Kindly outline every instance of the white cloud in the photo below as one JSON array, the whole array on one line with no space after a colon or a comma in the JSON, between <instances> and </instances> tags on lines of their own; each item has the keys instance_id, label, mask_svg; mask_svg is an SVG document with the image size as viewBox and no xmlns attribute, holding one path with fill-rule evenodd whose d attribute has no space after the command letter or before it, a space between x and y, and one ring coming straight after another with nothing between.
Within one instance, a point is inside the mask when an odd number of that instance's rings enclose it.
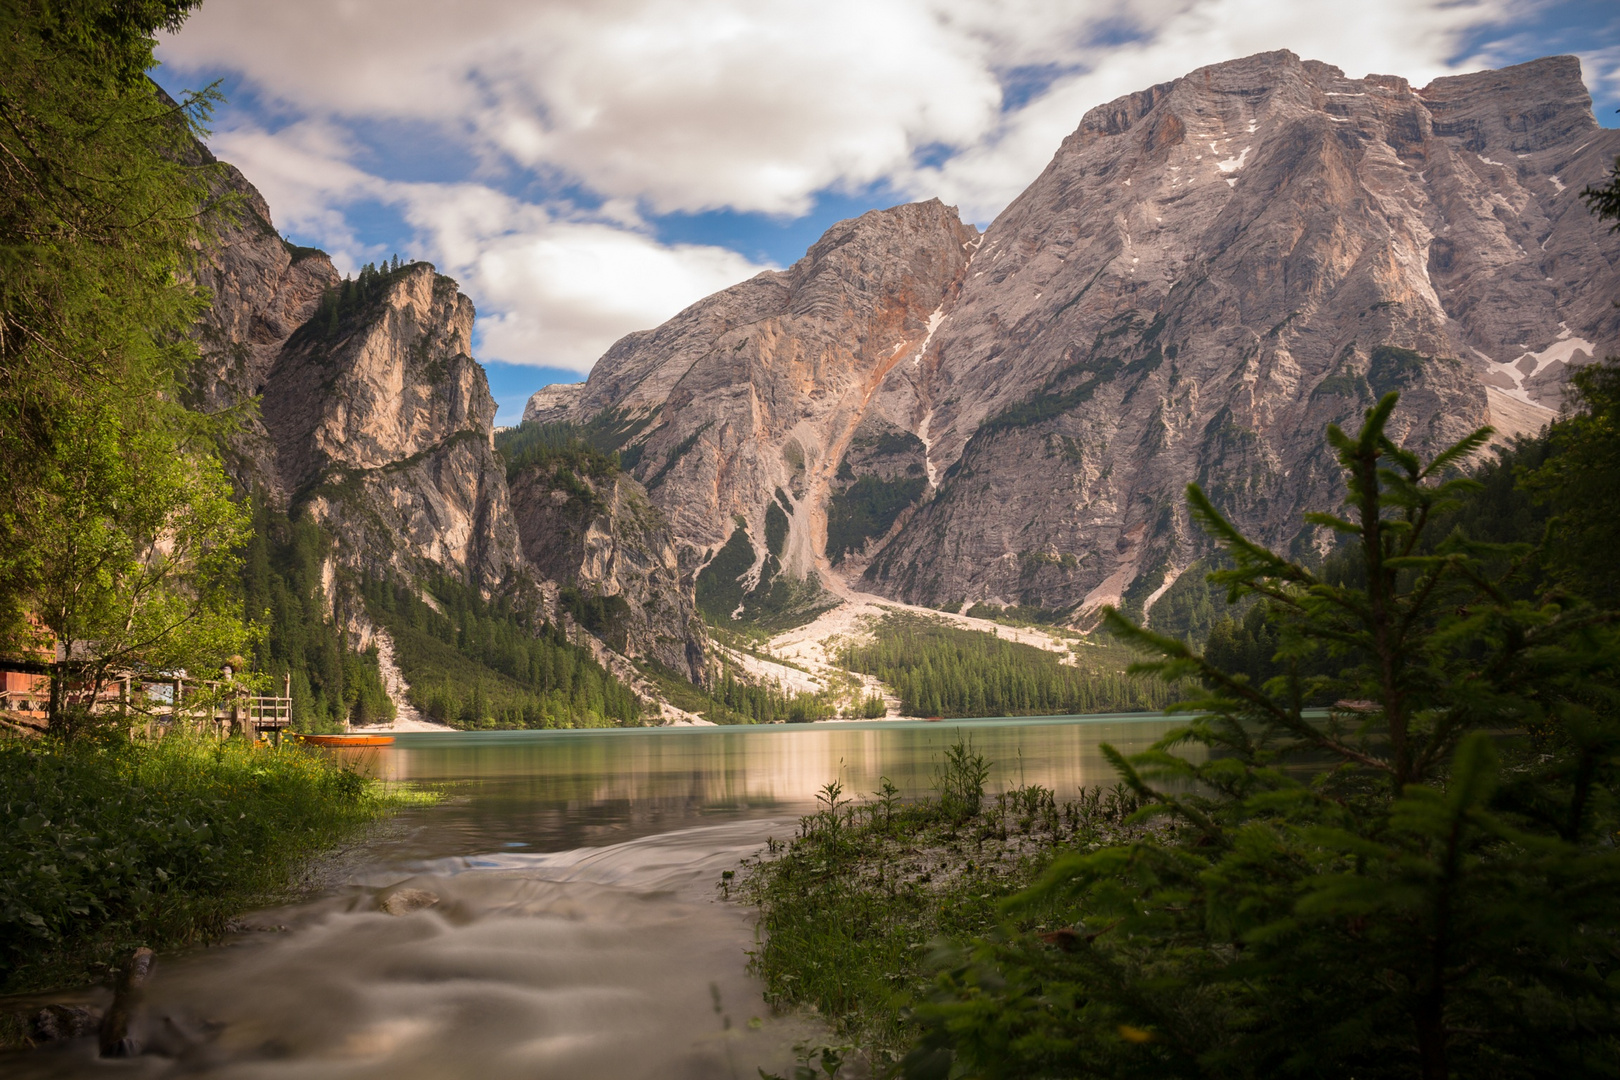
<instances>
[{"instance_id":1,"label":"white cloud","mask_svg":"<svg viewBox=\"0 0 1620 1080\"><path fill-rule=\"evenodd\" d=\"M1507 18L1520 4L1515 0L1476 0L1454 4L1421 3L1410 0L1362 0L1351 17L1341 4L1280 3L1275 0L1204 0L1175 4L1149 0L1134 0L1117 5L1119 21L1144 33L1140 39L1119 44L1076 47L1070 57L1085 69L1056 81L1043 95L1008 115L973 146L936 167L916 170L899 184L916 195L936 195L961 207L966 218L990 220L1038 174L1088 109L1149 86L1169 81L1203 66L1278 48L1342 67L1354 78L1369 73L1399 74L1420 86L1435 76L1487 66L1484 61L1447 64L1467 32Z\"/></svg>"},{"instance_id":2,"label":"white cloud","mask_svg":"<svg viewBox=\"0 0 1620 1080\"><path fill-rule=\"evenodd\" d=\"M978 219L990 215L1035 174L1088 107L1206 64L1279 47L1340 65L1353 75L1380 69L1421 80L1445 72L1465 33L1496 21L1536 0L1363 0L1348 11L1341 0L1070 0L684 0L471 0L451 6L434 0L210 0L161 51L166 62L182 67L238 70L266 96L303 115L426 122L467 143L471 157L491 168L517 168L580 183L603 197L633 200L657 213L721 208L782 214L803 214L815 192L887 180L915 193L960 198ZM1075 72L1017 110L1002 112L1002 83L1011 70L1042 65ZM913 169L918 149L938 145L961 152L943 168Z\"/></svg>"},{"instance_id":3,"label":"white cloud","mask_svg":"<svg viewBox=\"0 0 1620 1080\"><path fill-rule=\"evenodd\" d=\"M388 181L363 172L345 160L353 150L320 126L306 123L271 134L252 126L222 132L211 141L214 151L240 168L268 199L278 228L317 238L345 271L385 256L384 249L364 244L348 220L356 203L371 202L391 206L417 234L412 254L434 261L441 272L454 276L479 305L480 358L585 371L615 340L631 330L655 326L694 301L765 269L730 250L714 246L662 244L634 227L638 222L621 207L608 207L606 214L582 215L563 205L545 206L523 202L480 183L437 184Z\"/></svg>"},{"instance_id":4,"label":"white cloud","mask_svg":"<svg viewBox=\"0 0 1620 1080\"><path fill-rule=\"evenodd\" d=\"M940 196L985 223L1033 179L1088 108L1210 63L1279 47L1339 65L1353 76L1377 70L1423 80L1495 62L1491 52L1451 65L1470 34L1521 15L1539 0L1322 0L645 0L209 0L159 52L180 74L234 71L253 89L259 120L221 133L213 145L264 190L279 224L328 244L341 265L352 266L385 253L356 224L367 201L388 204L417 232L422 249L480 303L484 347L492 359L584 369L613 340L759 268L719 247L660 244L642 216L716 209L798 216L820 192L883 184L917 198ZM368 139L379 131L425 133L445 152L455 183L423 184L388 178ZM1035 71L1050 80L1027 99L1006 106L1003 89ZM557 196L575 186L604 205L585 216ZM1614 79L1613 52L1591 56Z\"/></svg>"}]
</instances>

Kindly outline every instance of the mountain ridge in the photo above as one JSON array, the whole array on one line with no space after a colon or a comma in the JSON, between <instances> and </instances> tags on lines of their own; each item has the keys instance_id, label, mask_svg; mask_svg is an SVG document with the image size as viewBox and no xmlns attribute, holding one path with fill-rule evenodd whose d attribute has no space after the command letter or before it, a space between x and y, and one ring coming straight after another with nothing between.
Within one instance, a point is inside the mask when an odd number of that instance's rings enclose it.
<instances>
[{"instance_id":1,"label":"mountain ridge","mask_svg":"<svg viewBox=\"0 0 1620 1080\"><path fill-rule=\"evenodd\" d=\"M1142 610L1205 551L1183 508L1181 485L1197 479L1240 524L1267 540L1306 553L1329 540L1297 526L1301 511L1331 505L1333 470L1320 449L1326 423L1353 421L1379 391L1402 389L1399 437L1431 449L1491 420L1510 432L1533 430L1555 414L1569 365L1620 349L1620 325L1607 299L1617 291L1620 244L1587 214L1574 193L1599 179L1620 148L1620 134L1597 127L1575 57L1555 57L1413 87L1395 75L1349 79L1339 69L1280 50L1217 64L1089 110L1043 172L979 237L936 202L901 205L837 224L792 269L758 277L693 305L661 327L627 336L607 352L580 390L544 389L531 408L580 423L612 413L638 424L622 444L655 502L668 512L684 564L700 571L726 546L735 516L755 554L741 584L764 590L767 569L835 584L833 575L898 600L925 605L1014 604L1078 620L1104 602ZM747 323L737 301L812 280L827 251L859 250L839 307L806 306ZM912 302L884 340L904 363L869 345L900 281L938 306ZM822 381L806 383L792 372L839 335L852 343ZM830 510L872 534L838 539L834 570L826 531ZM858 433L895 451L881 469L849 451ZM773 504L790 522L779 554L769 536ZM908 468L927 482L900 510ZM906 277L919 257L932 271Z\"/></svg>"}]
</instances>

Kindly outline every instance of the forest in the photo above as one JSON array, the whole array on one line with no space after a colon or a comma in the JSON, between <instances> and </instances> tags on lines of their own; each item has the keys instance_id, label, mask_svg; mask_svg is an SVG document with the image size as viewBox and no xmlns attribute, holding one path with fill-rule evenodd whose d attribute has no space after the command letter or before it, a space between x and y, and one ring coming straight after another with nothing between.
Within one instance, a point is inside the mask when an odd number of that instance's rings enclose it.
<instances>
[{"instance_id":1,"label":"forest","mask_svg":"<svg viewBox=\"0 0 1620 1080\"><path fill-rule=\"evenodd\" d=\"M556 624L519 609L511 598L484 599L477 590L443 577L432 585L431 604L421 591L399 583L369 582L362 589L369 615L393 637L397 662L410 687L410 702L433 719L463 729L593 727L635 723L642 707L633 693L598 664L587 648L569 641Z\"/></svg>"},{"instance_id":2,"label":"forest","mask_svg":"<svg viewBox=\"0 0 1620 1080\"><path fill-rule=\"evenodd\" d=\"M350 647L347 634L333 615L322 581L322 566L333 545L317 524L305 518L295 520L270 508L261 497L252 500L253 529L242 554L242 596L244 613L263 631L256 638L251 658L253 670L267 676L271 687L291 687L294 729L313 732L341 730L346 722L361 725L388 722L394 718L395 708L382 683L375 647L359 653Z\"/></svg>"},{"instance_id":3,"label":"forest","mask_svg":"<svg viewBox=\"0 0 1620 1080\"><path fill-rule=\"evenodd\" d=\"M837 656L842 667L880 678L901 700L902 711L911 716L969 717L1077 714L1161 709L1175 699L1170 688L1158 682L1128 676L1129 654L1117 646L1082 644L1069 664L1053 652L919 616L889 615L874 628L871 642L846 645Z\"/></svg>"}]
</instances>

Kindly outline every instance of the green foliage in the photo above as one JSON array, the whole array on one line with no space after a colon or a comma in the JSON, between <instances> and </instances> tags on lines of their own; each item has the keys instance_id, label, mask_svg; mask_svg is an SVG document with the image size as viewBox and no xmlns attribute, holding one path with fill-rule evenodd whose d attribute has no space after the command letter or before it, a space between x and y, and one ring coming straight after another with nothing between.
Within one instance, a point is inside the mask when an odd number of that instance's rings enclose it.
<instances>
[{"instance_id":1,"label":"green foliage","mask_svg":"<svg viewBox=\"0 0 1620 1080\"><path fill-rule=\"evenodd\" d=\"M375 649L359 654L349 648L346 632L332 612L323 583L323 565L332 553L332 543L317 524L305 518L293 521L256 498L253 504L253 532L243 552L241 582L244 609L261 628L252 655L252 669L264 676L274 693L290 685L293 697L293 729L308 732L340 731L346 721L358 725L388 722L394 718L395 708L382 683Z\"/></svg>"},{"instance_id":2,"label":"green foliage","mask_svg":"<svg viewBox=\"0 0 1620 1080\"><path fill-rule=\"evenodd\" d=\"M733 533L722 548L697 576L695 587L697 606L702 613L713 620L730 619L735 611L743 605L745 593L745 583L741 580L754 563L757 556L744 521L739 517L736 521Z\"/></svg>"},{"instance_id":3,"label":"green foliage","mask_svg":"<svg viewBox=\"0 0 1620 1080\"><path fill-rule=\"evenodd\" d=\"M903 510L916 503L927 486L926 479L919 477L889 480L876 476L863 476L848 487L833 494L827 505L827 554L833 565L839 565L848 553L858 551L871 539L885 535Z\"/></svg>"},{"instance_id":4,"label":"green foliage","mask_svg":"<svg viewBox=\"0 0 1620 1080\"><path fill-rule=\"evenodd\" d=\"M814 579L797 579L781 572L780 558L767 550L758 583L749 589L747 576L755 561L756 551L744 520L739 516L732 534L724 546L697 575L695 591L698 608L710 622L725 628L737 622L762 630L782 630L804 624L837 603ZM786 516L780 516L778 545L786 534ZM767 520L768 534L772 528L769 510Z\"/></svg>"},{"instance_id":5,"label":"green foliage","mask_svg":"<svg viewBox=\"0 0 1620 1080\"><path fill-rule=\"evenodd\" d=\"M887 702L881 694L871 694L862 699L855 714L864 719L881 719L887 715Z\"/></svg>"},{"instance_id":6,"label":"green foliage","mask_svg":"<svg viewBox=\"0 0 1620 1080\"><path fill-rule=\"evenodd\" d=\"M247 907L275 900L300 862L378 815L391 801L377 786L316 752L178 733L150 742L113 738L0 742L0 993L75 984L104 978L133 946L146 945L162 951L194 944L225 931L227 919Z\"/></svg>"},{"instance_id":7,"label":"green foliage","mask_svg":"<svg viewBox=\"0 0 1620 1080\"><path fill-rule=\"evenodd\" d=\"M374 304L383 297L402 271L408 272L415 264L399 265L397 255L392 265L385 261L381 266L370 263L365 264L354 277L345 276L342 281L325 292L315 314L294 332L289 344L318 340L333 341L353 327L356 315L369 311Z\"/></svg>"},{"instance_id":8,"label":"green foliage","mask_svg":"<svg viewBox=\"0 0 1620 1080\"><path fill-rule=\"evenodd\" d=\"M1620 506L1614 494L1620 490L1620 362L1612 359L1580 369L1571 378L1583 409L1554 425L1544 441L1549 444L1545 461L1531 474L1528 485L1537 498L1537 508L1554 516L1554 530L1547 556L1551 574L1575 594L1605 607L1620 609ZM1520 513L1534 522L1534 510L1519 509Z\"/></svg>"},{"instance_id":9,"label":"green foliage","mask_svg":"<svg viewBox=\"0 0 1620 1080\"><path fill-rule=\"evenodd\" d=\"M713 423L709 420L690 434L669 452L661 466L645 483L646 490L651 491L660 485L671 471L696 445L698 441Z\"/></svg>"},{"instance_id":10,"label":"green foliage","mask_svg":"<svg viewBox=\"0 0 1620 1080\"><path fill-rule=\"evenodd\" d=\"M719 677L708 687L696 685L675 671L652 660L641 664L642 673L656 683L663 697L676 707L722 725L807 722L833 717L836 711L830 695L805 693L790 694L775 686L737 678L729 665L724 667Z\"/></svg>"},{"instance_id":11,"label":"green foliage","mask_svg":"<svg viewBox=\"0 0 1620 1080\"><path fill-rule=\"evenodd\" d=\"M790 523L787 515L778 502L773 501L767 506L765 525L767 552L779 560L783 554L790 529Z\"/></svg>"},{"instance_id":12,"label":"green foliage","mask_svg":"<svg viewBox=\"0 0 1620 1080\"><path fill-rule=\"evenodd\" d=\"M916 616L890 615L877 626L872 643L846 646L839 655L840 666L880 678L901 700L901 709L909 715L953 717L1074 714L1160 708L1174 699L1163 684L1127 677L1123 662L1116 668L1108 661L1122 658L1112 649L1099 649L1100 658L1086 657L1085 666L1062 663L1059 654Z\"/></svg>"},{"instance_id":13,"label":"green foliage","mask_svg":"<svg viewBox=\"0 0 1620 1080\"><path fill-rule=\"evenodd\" d=\"M1157 632L1193 644L1205 642L1217 621L1225 616L1225 605L1210 588L1207 576L1216 561L1205 557L1185 569L1152 606L1148 613L1151 627Z\"/></svg>"},{"instance_id":14,"label":"green foliage","mask_svg":"<svg viewBox=\"0 0 1620 1080\"><path fill-rule=\"evenodd\" d=\"M600 481L609 480L620 472L619 454L613 451L603 452L587 440L585 430L566 423L541 423L529 421L516 428L496 432L495 447L505 463L508 481L514 481L519 474L530 470L556 474L556 486L563 486L583 499L589 498L590 489L579 483L576 477L588 477Z\"/></svg>"},{"instance_id":15,"label":"green foliage","mask_svg":"<svg viewBox=\"0 0 1620 1080\"><path fill-rule=\"evenodd\" d=\"M981 601L972 605L965 613L969 617L1014 626L1033 626L1052 627L1060 625L1073 609L1056 610L1025 605L1002 605ZM955 605L945 605L940 610L955 612L961 607L959 603Z\"/></svg>"},{"instance_id":16,"label":"green foliage","mask_svg":"<svg viewBox=\"0 0 1620 1080\"><path fill-rule=\"evenodd\" d=\"M410 701L433 719L464 729L601 727L637 723L641 708L637 696L597 663L588 649L568 641L558 626L522 612L508 596L487 601L476 589L443 578L432 586L434 605L428 604L419 591L403 584L371 581L362 588L368 612L394 639L396 660L410 687Z\"/></svg>"},{"instance_id":17,"label":"green foliage","mask_svg":"<svg viewBox=\"0 0 1620 1080\"><path fill-rule=\"evenodd\" d=\"M565 586L560 591L561 604L577 623L621 653L626 648L627 622L630 611L628 602L620 595L589 595L572 586Z\"/></svg>"},{"instance_id":18,"label":"green foliage","mask_svg":"<svg viewBox=\"0 0 1620 1080\"><path fill-rule=\"evenodd\" d=\"M23 611L38 606L42 582L96 561L95 547L104 545L128 582L128 554L110 534L149 526L156 494L125 517L122 496L152 479L167 492L188 471L210 501L217 471L203 424L180 408L178 386L197 354L189 333L203 300L185 278L207 236L207 223L231 209L210 200L218 168L195 145L215 96L208 90L175 104L144 78L157 28L175 29L194 5L181 0L52 2L19 0L0 9L0 39L6 42L0 70L0 301L0 525L0 647L23 643ZM83 539L63 536L62 529L88 529ZM188 456L190 463L164 463L164 455Z\"/></svg>"},{"instance_id":19,"label":"green foliage","mask_svg":"<svg viewBox=\"0 0 1620 1080\"><path fill-rule=\"evenodd\" d=\"M1367 381L1373 394L1377 396L1406 387L1419 377L1427 364L1434 363L1433 359L1410 349L1384 345L1374 348L1370 354Z\"/></svg>"},{"instance_id":20,"label":"green foliage","mask_svg":"<svg viewBox=\"0 0 1620 1080\"><path fill-rule=\"evenodd\" d=\"M944 760L936 771L935 781L941 812L954 820L965 821L978 815L984 795L984 785L990 774L990 762L980 753L976 753L969 742L959 740L946 749Z\"/></svg>"},{"instance_id":21,"label":"green foliage","mask_svg":"<svg viewBox=\"0 0 1620 1080\"><path fill-rule=\"evenodd\" d=\"M86 708L108 683L127 670L217 672L228 657L247 650L251 636L243 622L236 585L237 549L247 536L247 517L212 455L187 452L171 428L158 426L129 430L104 427L85 428L57 444L51 489L39 493L39 508L50 512L30 525L31 567L27 587L21 592L65 660L58 665L50 706L52 728L64 734L88 720Z\"/></svg>"},{"instance_id":22,"label":"green foliage","mask_svg":"<svg viewBox=\"0 0 1620 1080\"><path fill-rule=\"evenodd\" d=\"M1601 219L1611 221L1611 231L1620 231L1620 157L1617 157L1605 184L1586 187L1581 193L1581 197L1591 211Z\"/></svg>"},{"instance_id":23,"label":"green foliage","mask_svg":"<svg viewBox=\"0 0 1620 1080\"><path fill-rule=\"evenodd\" d=\"M909 1073L999 1076L1398 1077L1607 1076L1620 1044L1620 917L1611 901L1620 879L1614 782L1620 744L1615 679L1620 650L1609 616L1551 592L1522 599L1516 583L1532 560L1530 548L1427 535L1480 487L1455 471L1486 439L1478 432L1425 465L1384 435L1397 396L1389 394L1369 414L1358 436L1328 429L1345 475L1347 515L1309 515L1349 539L1339 573L1302 567L1243 536L1193 486L1188 500L1231 564L1210 576L1232 599L1257 598L1251 621L1281 672L1261 684L1178 641L1109 616L1113 629L1156 657L1137 670L1206 687L1185 726L1131 760L1104 748L1160 830L1133 843L1063 854L1007 914L1065 926L1056 944L1017 932L981 942L949 958ZM1201 764L1175 753L1184 744L1204 747ZM1314 697L1334 703L1325 715L1304 709Z\"/></svg>"},{"instance_id":24,"label":"green foliage","mask_svg":"<svg viewBox=\"0 0 1620 1080\"><path fill-rule=\"evenodd\" d=\"M758 905L763 936L752 966L765 982L767 999L777 1006L810 1006L827 1019L839 1037L854 1039L877 1064L918 1036L913 1010L930 996L929 950L943 939L992 933L1000 923L998 904L1033 881L1055 853L1141 831L1123 823L1138 804L1130 792L1089 790L1060 805L1050 791L1034 785L985 797L981 758L959 742L951 750L955 763L940 761L933 794L907 801L887 778L864 800L851 799L836 780L822 788L817 812L802 818L795 838L785 845L770 841L770 854L743 875L740 896ZM969 802L977 804L973 814L963 812Z\"/></svg>"}]
</instances>

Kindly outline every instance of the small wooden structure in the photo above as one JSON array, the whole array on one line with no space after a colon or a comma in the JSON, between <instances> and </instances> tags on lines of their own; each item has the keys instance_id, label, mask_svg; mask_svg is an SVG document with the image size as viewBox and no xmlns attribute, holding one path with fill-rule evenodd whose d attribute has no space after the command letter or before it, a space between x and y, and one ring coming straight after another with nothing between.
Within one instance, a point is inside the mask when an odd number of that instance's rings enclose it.
<instances>
[{"instance_id":1,"label":"small wooden structure","mask_svg":"<svg viewBox=\"0 0 1620 1080\"><path fill-rule=\"evenodd\" d=\"M225 735L238 733L251 738L278 738L293 720L289 675L284 681L282 695L252 695L231 680L188 680L184 676L139 674L126 671L107 683L93 701L82 700L90 691L71 687L67 693L98 715L115 715L132 725L143 726L149 734L179 727ZM42 733L47 726L52 665L0 658L0 672L5 676L0 694L0 725L24 733Z\"/></svg>"}]
</instances>

